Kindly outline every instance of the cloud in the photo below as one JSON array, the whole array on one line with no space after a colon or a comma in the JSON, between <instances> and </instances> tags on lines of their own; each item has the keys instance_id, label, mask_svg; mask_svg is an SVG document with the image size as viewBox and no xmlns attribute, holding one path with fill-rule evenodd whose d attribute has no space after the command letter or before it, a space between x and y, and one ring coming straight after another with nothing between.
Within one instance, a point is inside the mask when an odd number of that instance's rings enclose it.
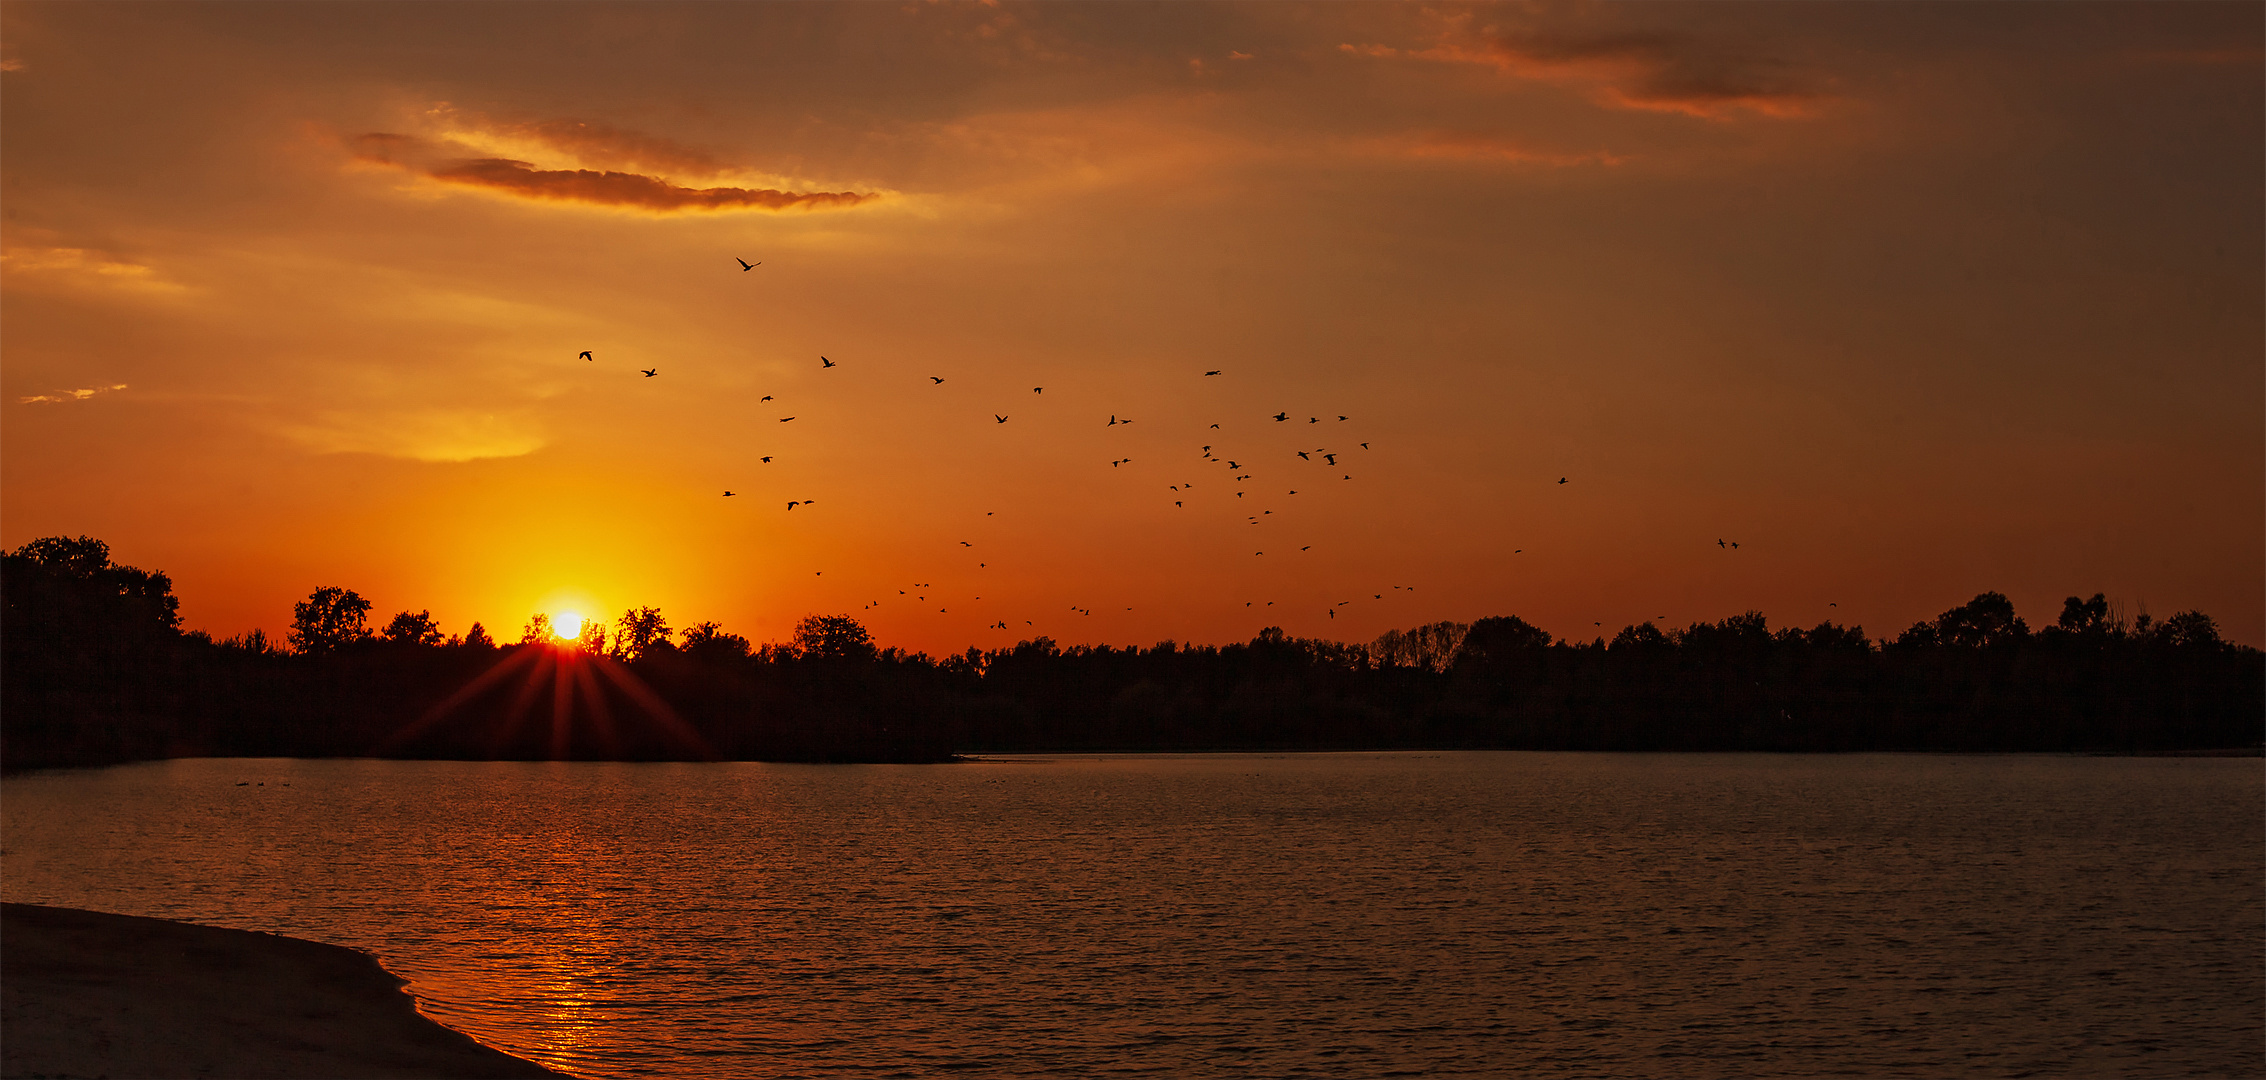
<instances>
[{"instance_id":1,"label":"cloud","mask_svg":"<svg viewBox=\"0 0 2266 1080\"><path fill-rule=\"evenodd\" d=\"M517 158L548 152L568 157L579 167L674 176L717 177L739 171L710 152L665 138L573 118L530 121L501 120L442 104L427 111L427 118L440 126L439 138L480 151L480 157Z\"/></svg>"},{"instance_id":2,"label":"cloud","mask_svg":"<svg viewBox=\"0 0 2266 1080\"><path fill-rule=\"evenodd\" d=\"M1724 119L1737 110L1777 118L1810 115L1822 104L1822 96L1784 74L1784 63L1766 58L1737 57L1672 34L1639 32L1581 36L1521 31L1465 32L1458 27L1429 49L1405 50L1379 44L1338 46L1346 54L1374 58L1403 58L1490 66L1511 77L1587 88L1593 101L1610 108L1673 113L1708 119Z\"/></svg>"},{"instance_id":3,"label":"cloud","mask_svg":"<svg viewBox=\"0 0 2266 1080\"><path fill-rule=\"evenodd\" d=\"M62 403L85 400L101 394L128 389L127 384L115 384L110 386L70 390L51 395L36 395L19 398L19 403Z\"/></svg>"},{"instance_id":4,"label":"cloud","mask_svg":"<svg viewBox=\"0 0 2266 1080\"><path fill-rule=\"evenodd\" d=\"M636 173L584 170L539 170L526 162L503 159L479 159L455 163L425 174L441 182L490 189L531 198L639 208L659 211L751 209L773 210L846 208L880 197L876 194L852 192L803 192L725 187L695 189L672 184L657 178Z\"/></svg>"},{"instance_id":5,"label":"cloud","mask_svg":"<svg viewBox=\"0 0 2266 1080\"><path fill-rule=\"evenodd\" d=\"M435 463L522 456L541 448L547 441L534 423L521 416L482 412L437 410L376 415L367 413L332 411L302 422L280 425L281 433L318 453L363 453Z\"/></svg>"},{"instance_id":6,"label":"cloud","mask_svg":"<svg viewBox=\"0 0 2266 1080\"><path fill-rule=\"evenodd\" d=\"M440 140L400 133L370 132L350 140L356 161L399 168L439 183L479 189L526 199L661 212L755 210L768 211L845 209L882 198L878 192L802 192L769 187L691 186L631 168L709 176L738 172L705 153L664 140L578 121L553 121L513 125L466 125L461 114L443 109L434 113L455 126ZM574 159L573 164L619 165L625 168L544 168L529 160L467 152L500 148L557 151Z\"/></svg>"},{"instance_id":7,"label":"cloud","mask_svg":"<svg viewBox=\"0 0 2266 1080\"><path fill-rule=\"evenodd\" d=\"M1373 152L1404 158L1482 161L1563 168L1586 166L1617 166L1629 161L1628 157L1601 150L1572 152L1545 149L1493 136L1444 132L1374 142L1366 145Z\"/></svg>"},{"instance_id":8,"label":"cloud","mask_svg":"<svg viewBox=\"0 0 2266 1080\"><path fill-rule=\"evenodd\" d=\"M0 268L13 275L28 274L59 282L150 293L179 293L187 291L184 285L164 279L149 266L120 260L78 247L20 247L0 249Z\"/></svg>"}]
</instances>

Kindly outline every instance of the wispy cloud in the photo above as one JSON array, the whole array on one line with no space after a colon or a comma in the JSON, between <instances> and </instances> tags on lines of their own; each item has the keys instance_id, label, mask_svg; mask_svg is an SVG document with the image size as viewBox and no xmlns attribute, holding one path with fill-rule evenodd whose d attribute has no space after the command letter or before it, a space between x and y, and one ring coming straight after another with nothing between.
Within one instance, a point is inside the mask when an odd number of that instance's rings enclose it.
<instances>
[{"instance_id":1,"label":"wispy cloud","mask_svg":"<svg viewBox=\"0 0 2266 1080\"><path fill-rule=\"evenodd\" d=\"M1761 57L1735 55L1675 34L1642 32L1583 35L1534 31L1468 30L1458 26L1443 35L1437 44L1415 50L1377 44L1341 44L1339 50L1349 55L1380 59L1400 58L1490 66L1511 77L1586 88L1595 102L1610 108L1673 113L1720 120L1738 111L1778 118L1810 115L1823 103L1823 95L1788 76L1784 62Z\"/></svg>"},{"instance_id":2,"label":"wispy cloud","mask_svg":"<svg viewBox=\"0 0 2266 1080\"><path fill-rule=\"evenodd\" d=\"M547 441L538 424L523 414L449 410L419 410L384 413L330 411L279 426L280 433L317 453L362 453L434 463L523 456L543 447Z\"/></svg>"},{"instance_id":3,"label":"wispy cloud","mask_svg":"<svg viewBox=\"0 0 2266 1080\"><path fill-rule=\"evenodd\" d=\"M0 250L0 268L12 275L27 274L52 280L102 287L153 293L178 293L187 291L185 286L166 279L149 266L110 257L98 252L76 247L38 247L18 246Z\"/></svg>"},{"instance_id":4,"label":"wispy cloud","mask_svg":"<svg viewBox=\"0 0 2266 1080\"><path fill-rule=\"evenodd\" d=\"M352 154L360 162L398 168L441 184L479 189L525 199L659 212L752 210L769 211L844 209L883 198L879 192L799 191L757 186L695 186L677 181L680 176L716 177L747 172L702 151L664 139L580 121L563 120L522 123L493 123L442 107L426 114L444 129L438 137L382 132L367 133L351 139ZM564 157L566 167L550 167L517 157L498 156L496 150Z\"/></svg>"},{"instance_id":5,"label":"wispy cloud","mask_svg":"<svg viewBox=\"0 0 2266 1080\"><path fill-rule=\"evenodd\" d=\"M99 395L127 389L127 384L115 384L108 386L61 391L55 394L26 396L19 398L19 403L65 403L86 400Z\"/></svg>"},{"instance_id":6,"label":"wispy cloud","mask_svg":"<svg viewBox=\"0 0 2266 1080\"><path fill-rule=\"evenodd\" d=\"M1404 158L1473 161L1560 168L1591 166L1619 166L1628 161L1629 157L1602 150L1584 151L1553 150L1495 136L1448 132L1440 132L1386 140L1378 140L1362 145L1368 152Z\"/></svg>"}]
</instances>

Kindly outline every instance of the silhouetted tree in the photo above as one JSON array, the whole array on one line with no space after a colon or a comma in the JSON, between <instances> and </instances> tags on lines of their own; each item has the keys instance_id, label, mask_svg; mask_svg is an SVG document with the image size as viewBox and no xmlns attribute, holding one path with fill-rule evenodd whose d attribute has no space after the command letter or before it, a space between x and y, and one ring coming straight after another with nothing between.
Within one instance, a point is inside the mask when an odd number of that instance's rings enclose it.
<instances>
[{"instance_id":1,"label":"silhouetted tree","mask_svg":"<svg viewBox=\"0 0 2266 1080\"><path fill-rule=\"evenodd\" d=\"M254 628L240 635L217 642L219 648L241 651L256 656L279 652L261 628Z\"/></svg>"},{"instance_id":2,"label":"silhouetted tree","mask_svg":"<svg viewBox=\"0 0 2266 1080\"><path fill-rule=\"evenodd\" d=\"M1934 621L1937 638L1941 644L1958 647L1982 647L2019 640L2028 636L2028 626L2015 612L2011 601L2003 594L1993 591L1980 594L1967 604L1945 612Z\"/></svg>"},{"instance_id":3,"label":"silhouetted tree","mask_svg":"<svg viewBox=\"0 0 2266 1080\"><path fill-rule=\"evenodd\" d=\"M746 659L751 650L750 642L742 636L724 632L719 624L713 621L698 623L683 631L680 649L687 654L703 661L737 661Z\"/></svg>"},{"instance_id":4,"label":"silhouetted tree","mask_svg":"<svg viewBox=\"0 0 2266 1080\"><path fill-rule=\"evenodd\" d=\"M660 610L654 607L637 607L626 610L617 622L617 632L614 639L612 657L625 662L633 662L643 658L653 649L669 647L671 632Z\"/></svg>"},{"instance_id":5,"label":"silhouetted tree","mask_svg":"<svg viewBox=\"0 0 2266 1080\"><path fill-rule=\"evenodd\" d=\"M413 613L405 611L396 614L389 622L382 635L389 642L402 645L435 646L443 643L444 635L432 618L428 610Z\"/></svg>"},{"instance_id":6,"label":"silhouetted tree","mask_svg":"<svg viewBox=\"0 0 2266 1080\"><path fill-rule=\"evenodd\" d=\"M2116 628L2110 619L2109 606L2104 593L2097 593L2089 600L2082 600L2075 596L2067 597L2055 628L2069 634L2088 635L2105 635Z\"/></svg>"},{"instance_id":7,"label":"silhouetted tree","mask_svg":"<svg viewBox=\"0 0 2266 1080\"><path fill-rule=\"evenodd\" d=\"M2153 627L2148 639L2157 644L2202 649L2215 649L2222 643L2214 620L2202 612L2192 610L2174 615Z\"/></svg>"},{"instance_id":8,"label":"silhouetted tree","mask_svg":"<svg viewBox=\"0 0 2266 1080\"><path fill-rule=\"evenodd\" d=\"M529 620L523 630L520 644L537 644L548 643L556 636L552 626L550 616L544 613L535 613Z\"/></svg>"},{"instance_id":9,"label":"silhouetted tree","mask_svg":"<svg viewBox=\"0 0 2266 1080\"><path fill-rule=\"evenodd\" d=\"M479 621L475 621L468 630L461 644L465 648L477 650L487 650L495 648L495 644Z\"/></svg>"},{"instance_id":10,"label":"silhouetted tree","mask_svg":"<svg viewBox=\"0 0 2266 1080\"><path fill-rule=\"evenodd\" d=\"M293 627L288 637L295 651L308 655L321 655L368 638L367 617L371 603L351 590L339 587L321 587L312 592L308 599L294 605Z\"/></svg>"},{"instance_id":11,"label":"silhouetted tree","mask_svg":"<svg viewBox=\"0 0 2266 1080\"><path fill-rule=\"evenodd\" d=\"M814 616L802 619L792 632L791 643L795 650L805 656L827 659L872 659L875 654L875 648L866 629L856 620L848 616Z\"/></svg>"}]
</instances>

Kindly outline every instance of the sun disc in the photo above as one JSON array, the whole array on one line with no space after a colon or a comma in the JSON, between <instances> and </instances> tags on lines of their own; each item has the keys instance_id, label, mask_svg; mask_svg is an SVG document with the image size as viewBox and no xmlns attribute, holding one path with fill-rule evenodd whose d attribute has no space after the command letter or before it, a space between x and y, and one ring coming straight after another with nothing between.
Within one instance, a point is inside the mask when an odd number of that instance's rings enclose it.
<instances>
[{"instance_id":1,"label":"sun disc","mask_svg":"<svg viewBox=\"0 0 2266 1080\"><path fill-rule=\"evenodd\" d=\"M585 619L577 612L560 612L553 615L552 625L556 636L570 640L579 638Z\"/></svg>"}]
</instances>

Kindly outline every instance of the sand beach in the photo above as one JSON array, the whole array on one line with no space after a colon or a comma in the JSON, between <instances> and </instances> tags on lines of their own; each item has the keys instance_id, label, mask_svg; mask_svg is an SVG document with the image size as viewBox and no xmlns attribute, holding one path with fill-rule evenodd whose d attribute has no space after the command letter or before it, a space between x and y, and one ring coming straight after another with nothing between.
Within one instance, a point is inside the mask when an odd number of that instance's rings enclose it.
<instances>
[{"instance_id":1,"label":"sand beach","mask_svg":"<svg viewBox=\"0 0 2266 1080\"><path fill-rule=\"evenodd\" d=\"M362 951L282 936L89 911L10 903L0 906L0 1077L507 1078L563 1075L488 1047L419 1015L401 981Z\"/></svg>"}]
</instances>

